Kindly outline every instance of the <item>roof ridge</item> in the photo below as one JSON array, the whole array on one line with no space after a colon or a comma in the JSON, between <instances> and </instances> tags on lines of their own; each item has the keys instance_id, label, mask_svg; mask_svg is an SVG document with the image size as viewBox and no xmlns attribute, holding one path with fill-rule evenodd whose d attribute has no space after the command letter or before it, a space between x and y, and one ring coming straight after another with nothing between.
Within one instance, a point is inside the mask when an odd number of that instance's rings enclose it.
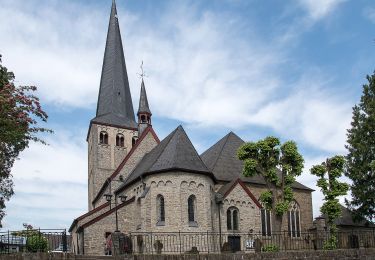
<instances>
[{"instance_id":1,"label":"roof ridge","mask_svg":"<svg viewBox=\"0 0 375 260\"><path fill-rule=\"evenodd\" d=\"M223 145L220 150L220 152L219 152L214 164L213 165L213 169L214 169L224 149L224 148L228 141L230 133L229 133L225 136L225 140Z\"/></svg>"},{"instance_id":2,"label":"roof ridge","mask_svg":"<svg viewBox=\"0 0 375 260\"><path fill-rule=\"evenodd\" d=\"M182 126L180 124L179 128L180 126L182 130L185 134L187 138L187 139L190 143L193 148L193 149L195 153L198 157L200 161L206 169L210 172L211 172L211 171L204 162L194 146L186 132Z\"/></svg>"},{"instance_id":3,"label":"roof ridge","mask_svg":"<svg viewBox=\"0 0 375 260\"><path fill-rule=\"evenodd\" d=\"M168 145L171 141L173 137L176 133L179 127L178 127L171 133L169 133L171 134L167 136L166 139L169 136L170 136L170 137L168 141L155 159L154 162L154 163L158 161L160 157L163 153ZM152 164L149 168L149 169L146 170L148 170L152 167ZM175 155L173 156L176 156L176 152Z\"/></svg>"}]
</instances>

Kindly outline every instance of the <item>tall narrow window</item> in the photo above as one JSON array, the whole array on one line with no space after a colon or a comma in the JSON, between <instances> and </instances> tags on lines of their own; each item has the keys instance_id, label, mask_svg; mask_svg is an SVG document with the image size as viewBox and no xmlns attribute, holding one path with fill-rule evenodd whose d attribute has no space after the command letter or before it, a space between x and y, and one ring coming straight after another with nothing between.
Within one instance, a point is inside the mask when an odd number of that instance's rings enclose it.
<instances>
[{"instance_id":1,"label":"tall narrow window","mask_svg":"<svg viewBox=\"0 0 375 260\"><path fill-rule=\"evenodd\" d=\"M164 197L162 195L158 195L157 198L157 225L164 225L165 223L165 208Z\"/></svg>"},{"instance_id":2,"label":"tall narrow window","mask_svg":"<svg viewBox=\"0 0 375 260\"><path fill-rule=\"evenodd\" d=\"M191 222L195 222L195 203L196 199L194 195L190 195L192 196L189 196L188 201L188 221Z\"/></svg>"},{"instance_id":3,"label":"tall narrow window","mask_svg":"<svg viewBox=\"0 0 375 260\"><path fill-rule=\"evenodd\" d=\"M102 144L108 144L108 133L104 131L101 131L99 137L99 143Z\"/></svg>"},{"instance_id":4,"label":"tall narrow window","mask_svg":"<svg viewBox=\"0 0 375 260\"><path fill-rule=\"evenodd\" d=\"M136 144L137 138L138 137L133 137L132 140L132 147Z\"/></svg>"},{"instance_id":5,"label":"tall narrow window","mask_svg":"<svg viewBox=\"0 0 375 260\"><path fill-rule=\"evenodd\" d=\"M288 212L288 230L289 236L294 237L299 237L301 236L300 227L300 209L298 204L296 201L292 201Z\"/></svg>"},{"instance_id":6,"label":"tall narrow window","mask_svg":"<svg viewBox=\"0 0 375 260\"><path fill-rule=\"evenodd\" d=\"M265 236L271 236L271 214L270 210L267 210L267 209L263 207L261 210L261 217L262 231L262 235Z\"/></svg>"},{"instance_id":7,"label":"tall narrow window","mask_svg":"<svg viewBox=\"0 0 375 260\"><path fill-rule=\"evenodd\" d=\"M230 230L238 230L239 227L238 222L238 209L234 207L230 207L227 211L227 229Z\"/></svg>"},{"instance_id":8,"label":"tall narrow window","mask_svg":"<svg viewBox=\"0 0 375 260\"><path fill-rule=\"evenodd\" d=\"M121 134L117 134L116 137L116 146L123 147L124 147L124 136Z\"/></svg>"}]
</instances>

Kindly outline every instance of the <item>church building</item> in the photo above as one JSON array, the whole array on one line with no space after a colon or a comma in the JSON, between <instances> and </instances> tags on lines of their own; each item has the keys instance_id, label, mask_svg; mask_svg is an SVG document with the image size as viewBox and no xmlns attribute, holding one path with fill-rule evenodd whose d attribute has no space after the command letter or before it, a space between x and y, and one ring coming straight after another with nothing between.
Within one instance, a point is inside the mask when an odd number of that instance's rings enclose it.
<instances>
[{"instance_id":1,"label":"church building","mask_svg":"<svg viewBox=\"0 0 375 260\"><path fill-rule=\"evenodd\" d=\"M147 245L146 237L150 234L169 234L173 236L183 233L220 234L220 246L226 241L237 241L237 250L245 251L248 245L241 234L260 234L265 237L270 236L272 231L270 216L271 212L264 209L258 200L265 187L265 181L261 176L247 177L242 176L243 162L237 158L237 150L245 142L234 133L230 132L201 154L198 153L181 125L161 141L152 126L152 105L148 102L145 83L142 78L140 85L140 97L136 117L133 107L115 1L112 4L101 76L96 115L90 122L87 138L88 148L88 212L74 219L69 231L72 235L72 249L76 254L101 255L108 253L105 245L108 237L116 231L135 237L132 247L135 252L149 252L146 250L156 250L155 240ZM283 222L283 229L290 237L298 239L302 232L312 227L312 190L296 181L293 185L294 200ZM187 251L192 248L181 248L181 245L168 245L177 250ZM168 243L164 243L163 250L167 249ZM221 249L212 246L213 251Z\"/></svg>"}]
</instances>

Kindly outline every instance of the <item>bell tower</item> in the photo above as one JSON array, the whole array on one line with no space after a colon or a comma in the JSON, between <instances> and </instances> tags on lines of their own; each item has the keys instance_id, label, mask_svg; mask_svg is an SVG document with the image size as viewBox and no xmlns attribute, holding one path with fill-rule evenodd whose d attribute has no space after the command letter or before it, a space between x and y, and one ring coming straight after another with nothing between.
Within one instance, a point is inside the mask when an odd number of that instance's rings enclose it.
<instances>
[{"instance_id":1,"label":"bell tower","mask_svg":"<svg viewBox=\"0 0 375 260\"><path fill-rule=\"evenodd\" d=\"M146 126L151 126L151 118L152 114L149 108L149 106L146 91L144 81L142 76L141 89L139 103L139 108L137 113L138 119L138 131L139 135L141 135L143 131L148 127Z\"/></svg>"},{"instance_id":2,"label":"bell tower","mask_svg":"<svg viewBox=\"0 0 375 260\"><path fill-rule=\"evenodd\" d=\"M138 136L138 126L135 119L128 78L122 42L119 25L115 1L113 0L111 9L103 62L97 106L96 115L90 122L87 139L88 145L88 205L90 211L93 207L92 202L95 197L106 180L118 166L122 160L131 149L134 136Z\"/></svg>"}]
</instances>

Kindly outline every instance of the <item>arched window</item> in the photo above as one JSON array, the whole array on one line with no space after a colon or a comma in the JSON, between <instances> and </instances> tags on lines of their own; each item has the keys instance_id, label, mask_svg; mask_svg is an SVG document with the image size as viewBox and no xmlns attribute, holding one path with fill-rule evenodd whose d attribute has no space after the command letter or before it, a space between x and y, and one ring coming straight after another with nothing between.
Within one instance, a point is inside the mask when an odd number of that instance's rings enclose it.
<instances>
[{"instance_id":1,"label":"arched window","mask_svg":"<svg viewBox=\"0 0 375 260\"><path fill-rule=\"evenodd\" d=\"M165 225L165 208L164 197L162 195L158 195L157 198L157 225Z\"/></svg>"},{"instance_id":2,"label":"arched window","mask_svg":"<svg viewBox=\"0 0 375 260\"><path fill-rule=\"evenodd\" d=\"M288 215L288 230L289 236L294 237L300 237L300 209L298 204L296 201L292 201L289 208Z\"/></svg>"},{"instance_id":3,"label":"arched window","mask_svg":"<svg viewBox=\"0 0 375 260\"><path fill-rule=\"evenodd\" d=\"M147 121L146 120L146 116L145 115L141 115L141 121L142 123L146 123Z\"/></svg>"},{"instance_id":4,"label":"arched window","mask_svg":"<svg viewBox=\"0 0 375 260\"><path fill-rule=\"evenodd\" d=\"M230 207L227 211L227 229L230 230L238 230L239 225L238 224L238 209L234 207Z\"/></svg>"},{"instance_id":5,"label":"arched window","mask_svg":"<svg viewBox=\"0 0 375 260\"><path fill-rule=\"evenodd\" d=\"M265 236L271 236L271 211L264 207L262 208L261 209L261 217L262 231L262 235Z\"/></svg>"},{"instance_id":6,"label":"arched window","mask_svg":"<svg viewBox=\"0 0 375 260\"><path fill-rule=\"evenodd\" d=\"M124 147L124 136L121 134L117 134L116 137L116 146L123 147Z\"/></svg>"},{"instance_id":7,"label":"arched window","mask_svg":"<svg viewBox=\"0 0 375 260\"><path fill-rule=\"evenodd\" d=\"M108 144L108 133L104 131L101 131L100 134L99 139L99 143L102 144Z\"/></svg>"},{"instance_id":8,"label":"arched window","mask_svg":"<svg viewBox=\"0 0 375 260\"><path fill-rule=\"evenodd\" d=\"M194 195L190 195L188 199L188 218L189 224L194 223L196 221L195 218L195 211L196 197Z\"/></svg>"},{"instance_id":9,"label":"arched window","mask_svg":"<svg viewBox=\"0 0 375 260\"><path fill-rule=\"evenodd\" d=\"M137 139L138 138L134 136L132 139L132 148L136 143Z\"/></svg>"}]
</instances>

